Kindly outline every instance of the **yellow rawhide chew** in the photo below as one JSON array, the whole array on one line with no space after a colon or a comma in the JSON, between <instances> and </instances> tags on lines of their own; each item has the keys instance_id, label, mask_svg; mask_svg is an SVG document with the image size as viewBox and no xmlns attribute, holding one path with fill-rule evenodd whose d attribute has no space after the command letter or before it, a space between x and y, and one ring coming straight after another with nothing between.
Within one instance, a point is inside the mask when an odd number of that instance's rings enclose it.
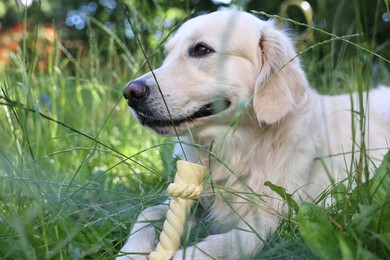
<instances>
[{"instance_id":1,"label":"yellow rawhide chew","mask_svg":"<svg viewBox=\"0 0 390 260\"><path fill-rule=\"evenodd\" d=\"M160 235L160 241L155 250L147 257L151 260L169 260L180 247L180 241L184 230L184 226L191 206L195 199L199 198L202 192L202 184L203 178L206 172L206 168L200 165L180 160L177 163L177 170L174 182L169 185L167 189L168 192L172 197L167 214L166 219L163 225L163 229Z\"/></svg>"}]
</instances>

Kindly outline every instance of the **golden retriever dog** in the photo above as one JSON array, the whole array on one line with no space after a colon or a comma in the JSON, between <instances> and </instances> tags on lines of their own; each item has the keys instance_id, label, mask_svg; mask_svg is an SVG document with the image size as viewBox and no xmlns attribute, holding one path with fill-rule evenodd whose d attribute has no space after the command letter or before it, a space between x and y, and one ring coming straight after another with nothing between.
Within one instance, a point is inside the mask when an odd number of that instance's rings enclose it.
<instances>
[{"instance_id":1,"label":"golden retriever dog","mask_svg":"<svg viewBox=\"0 0 390 260\"><path fill-rule=\"evenodd\" d=\"M178 145L186 159L205 165L208 169L208 175L204 182L204 192L200 202L208 212L207 219L213 224L209 235L199 242L176 252L173 259L250 259L260 252L266 240L275 230L280 219L286 212L286 202L266 185L266 181L285 188L298 201L313 200L333 183L344 180L353 170L349 166L353 157L358 155L361 142L359 107L365 107L366 129L365 143L371 159L369 167L372 171L380 162L388 148L387 142L390 137L390 89L382 86L364 94L364 104L360 104L358 94L331 96L320 95L310 88L295 51L292 41L285 32L275 27L272 21L263 21L248 13L236 11L219 11L191 19L183 24L165 46L166 57L162 66L128 83L124 89L124 95L134 115L142 125L162 135L187 135L191 137ZM158 205L144 210L132 228L130 235L117 259L145 259L148 253L154 250L157 241L155 226L161 227L168 205Z\"/></svg>"}]
</instances>

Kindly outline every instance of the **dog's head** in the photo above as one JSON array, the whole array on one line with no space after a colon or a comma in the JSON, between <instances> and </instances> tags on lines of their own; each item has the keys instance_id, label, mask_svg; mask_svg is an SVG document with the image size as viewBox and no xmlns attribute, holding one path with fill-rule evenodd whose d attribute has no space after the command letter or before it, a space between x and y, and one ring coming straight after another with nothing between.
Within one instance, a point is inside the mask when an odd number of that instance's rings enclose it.
<instances>
[{"instance_id":1,"label":"dog's head","mask_svg":"<svg viewBox=\"0 0 390 260\"><path fill-rule=\"evenodd\" d=\"M267 124L275 124L288 115L299 101L307 87L307 83L298 61L294 59L296 55L290 39L282 32L274 27L272 22L261 21L254 16L245 12L223 11L200 16L188 21L181 26L173 38L169 40L165 47L166 57L161 67L130 82L124 87L124 95L134 114L143 125L152 129L158 133L170 135L175 134L174 127L180 134L190 129L195 132L206 131L211 128L228 127L239 109L260 123Z\"/></svg>"}]
</instances>

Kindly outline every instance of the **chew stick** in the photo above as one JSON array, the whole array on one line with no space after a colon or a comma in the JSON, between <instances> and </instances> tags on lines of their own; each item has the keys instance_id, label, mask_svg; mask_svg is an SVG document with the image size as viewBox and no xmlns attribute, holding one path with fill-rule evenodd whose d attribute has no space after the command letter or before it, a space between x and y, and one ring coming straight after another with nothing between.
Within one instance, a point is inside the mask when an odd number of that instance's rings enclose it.
<instances>
[{"instance_id":1,"label":"chew stick","mask_svg":"<svg viewBox=\"0 0 390 260\"><path fill-rule=\"evenodd\" d=\"M177 170L174 182L169 185L167 189L168 193L172 196L166 218L163 225L163 229L160 235L160 241L155 250L148 256L149 260L169 260L179 248L181 237L184 231L184 226L192 204L193 204L194 200L198 199L202 192L202 181L206 171L206 168L200 165L180 160L177 163Z\"/></svg>"}]
</instances>

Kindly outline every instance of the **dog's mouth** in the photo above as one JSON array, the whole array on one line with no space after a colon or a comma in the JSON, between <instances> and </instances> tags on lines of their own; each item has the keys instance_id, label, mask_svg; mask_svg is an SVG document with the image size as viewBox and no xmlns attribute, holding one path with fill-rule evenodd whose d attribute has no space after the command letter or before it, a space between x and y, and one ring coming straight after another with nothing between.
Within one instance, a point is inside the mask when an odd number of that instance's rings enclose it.
<instances>
[{"instance_id":1,"label":"dog's mouth","mask_svg":"<svg viewBox=\"0 0 390 260\"><path fill-rule=\"evenodd\" d=\"M142 125L147 126L153 129L160 128L170 127L174 126L177 127L185 123L190 123L198 119L212 116L220 113L230 107L231 103L228 99L223 99L204 105L188 116L181 117L175 118L177 117L172 116L172 118L165 118L157 117L150 113L145 114L140 111L136 111L139 120Z\"/></svg>"}]
</instances>

